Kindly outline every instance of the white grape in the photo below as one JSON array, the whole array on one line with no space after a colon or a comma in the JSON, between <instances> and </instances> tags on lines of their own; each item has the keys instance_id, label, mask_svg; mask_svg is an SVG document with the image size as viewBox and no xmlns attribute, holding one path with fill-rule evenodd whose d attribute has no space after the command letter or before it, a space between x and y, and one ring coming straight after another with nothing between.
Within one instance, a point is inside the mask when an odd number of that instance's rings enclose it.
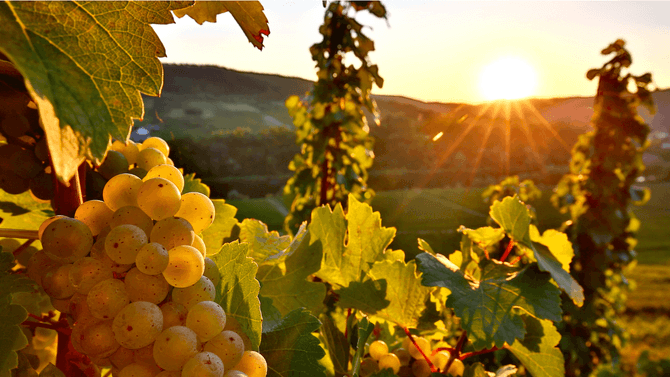
<instances>
[{"instance_id":1,"label":"white grape","mask_svg":"<svg viewBox=\"0 0 670 377\"><path fill-rule=\"evenodd\" d=\"M177 188L181 193L184 187L184 179L182 174L178 169L173 166L166 164L161 165L157 165L151 168L143 179L143 181L153 178L157 177L164 178L172 182Z\"/></svg>"},{"instance_id":2,"label":"white grape","mask_svg":"<svg viewBox=\"0 0 670 377\"><path fill-rule=\"evenodd\" d=\"M209 227L213 223L215 216L215 208L213 203L207 196L197 192L189 192L182 195L179 209L175 216L184 218L189 221L193 227L195 233L198 234Z\"/></svg>"},{"instance_id":3,"label":"white grape","mask_svg":"<svg viewBox=\"0 0 670 377\"><path fill-rule=\"evenodd\" d=\"M74 218L83 222L88 226L93 236L98 235L109 223L114 213L103 201L97 200L89 200L80 205L76 210Z\"/></svg>"},{"instance_id":4,"label":"white grape","mask_svg":"<svg viewBox=\"0 0 670 377\"><path fill-rule=\"evenodd\" d=\"M193 244L195 237L195 233L190 223L185 219L177 217L169 217L161 220L156 223L153 228L150 235L150 241L158 243L165 247L168 250L181 245L186 245L190 246Z\"/></svg>"},{"instance_id":5,"label":"white grape","mask_svg":"<svg viewBox=\"0 0 670 377\"><path fill-rule=\"evenodd\" d=\"M134 206L124 206L115 211L111 219L109 224L111 228L126 224L134 225L142 229L147 236L150 234L154 225L153 220L138 207Z\"/></svg>"},{"instance_id":6,"label":"white grape","mask_svg":"<svg viewBox=\"0 0 670 377\"><path fill-rule=\"evenodd\" d=\"M117 315L114 319L113 326L114 334L117 341L123 346L130 349L138 349L152 343L161 332L163 325L162 313L159 307L152 303L142 301L138 301L129 304L123 309Z\"/></svg>"},{"instance_id":7,"label":"white grape","mask_svg":"<svg viewBox=\"0 0 670 377\"><path fill-rule=\"evenodd\" d=\"M141 150L138 155L137 162L137 166L142 169L146 170L148 172L152 167L163 164L166 164L166 156L159 150L155 148L149 147Z\"/></svg>"},{"instance_id":8,"label":"white grape","mask_svg":"<svg viewBox=\"0 0 670 377\"><path fill-rule=\"evenodd\" d=\"M222 377L224 372L224 366L222 362L216 354L209 352L200 352L188 360L183 367L181 377Z\"/></svg>"},{"instance_id":9,"label":"white grape","mask_svg":"<svg viewBox=\"0 0 670 377\"><path fill-rule=\"evenodd\" d=\"M227 370L231 369L239 363L245 350L243 340L237 333L228 330L224 330L206 343L203 350L215 353L220 358L224 365L224 369Z\"/></svg>"},{"instance_id":10,"label":"white grape","mask_svg":"<svg viewBox=\"0 0 670 377\"><path fill-rule=\"evenodd\" d=\"M226 318L225 312L221 306L215 302L211 301L202 301L192 306L189 310L186 320L186 326L193 330L197 335L200 342L205 342L211 339L223 331L225 326Z\"/></svg>"},{"instance_id":11,"label":"white grape","mask_svg":"<svg viewBox=\"0 0 670 377\"><path fill-rule=\"evenodd\" d=\"M156 339L154 345L154 359L158 366L166 370L176 371L181 369L188 360L198 352L199 345L197 340L197 336L190 328L183 326L173 326L163 331Z\"/></svg>"},{"instance_id":12,"label":"white grape","mask_svg":"<svg viewBox=\"0 0 670 377\"><path fill-rule=\"evenodd\" d=\"M207 277L203 276L193 285L182 288L174 288L171 295L173 302L179 303L183 305L188 309L189 309L196 304L203 301L213 301L216 296L215 286Z\"/></svg>"},{"instance_id":13,"label":"white grape","mask_svg":"<svg viewBox=\"0 0 670 377\"><path fill-rule=\"evenodd\" d=\"M126 173L122 173L111 178L105 185L103 189L103 199L106 205L113 211L115 211L122 207L129 206L137 206L137 197L139 189L142 184L142 180L133 174Z\"/></svg>"},{"instance_id":14,"label":"white grape","mask_svg":"<svg viewBox=\"0 0 670 377\"><path fill-rule=\"evenodd\" d=\"M163 275L171 286L180 288L187 287L196 283L204 273L204 259L198 250L191 246L182 245L174 248L168 251L169 255L169 263L167 268L163 271Z\"/></svg>"},{"instance_id":15,"label":"white grape","mask_svg":"<svg viewBox=\"0 0 670 377\"><path fill-rule=\"evenodd\" d=\"M72 218L65 217L57 219L49 224L44 231L41 240L43 249L50 257L63 263L71 263L85 256L89 253L93 243L93 236L87 225L80 221Z\"/></svg>"},{"instance_id":16,"label":"white grape","mask_svg":"<svg viewBox=\"0 0 670 377\"><path fill-rule=\"evenodd\" d=\"M139 227L128 224L124 224L116 227L112 229L105 239L105 250L108 256L114 261L120 264L131 264L135 262L137 254L142 247L148 243L148 239L145 233Z\"/></svg>"},{"instance_id":17,"label":"white grape","mask_svg":"<svg viewBox=\"0 0 670 377\"><path fill-rule=\"evenodd\" d=\"M128 293L126 292L124 282L120 280L111 278L98 283L89 291L86 302L92 315L97 318L102 319L112 319L124 308L129 304L130 300Z\"/></svg>"},{"instance_id":18,"label":"white grape","mask_svg":"<svg viewBox=\"0 0 670 377\"><path fill-rule=\"evenodd\" d=\"M264 357L260 353L253 351L248 350L244 352L244 353L239 363L236 365L234 369L239 370L243 372L249 377L266 377L267 373L267 363Z\"/></svg>"},{"instance_id":19,"label":"white grape","mask_svg":"<svg viewBox=\"0 0 670 377\"><path fill-rule=\"evenodd\" d=\"M161 275L148 275L143 273L137 268L132 268L126 275L124 281L126 292L127 292L131 302L142 301L150 302L157 305L167 297L170 287L165 278Z\"/></svg>"},{"instance_id":20,"label":"white grape","mask_svg":"<svg viewBox=\"0 0 670 377\"><path fill-rule=\"evenodd\" d=\"M165 247L158 243L152 242L143 246L138 252L135 262L138 269L142 272L149 275L157 275L162 273L167 268L169 261L169 254Z\"/></svg>"},{"instance_id":21,"label":"white grape","mask_svg":"<svg viewBox=\"0 0 670 377\"><path fill-rule=\"evenodd\" d=\"M181 193L173 183L163 178L151 178L140 185L137 198L138 206L148 215L155 220L161 220L165 218L174 216L178 212L181 201Z\"/></svg>"}]
</instances>

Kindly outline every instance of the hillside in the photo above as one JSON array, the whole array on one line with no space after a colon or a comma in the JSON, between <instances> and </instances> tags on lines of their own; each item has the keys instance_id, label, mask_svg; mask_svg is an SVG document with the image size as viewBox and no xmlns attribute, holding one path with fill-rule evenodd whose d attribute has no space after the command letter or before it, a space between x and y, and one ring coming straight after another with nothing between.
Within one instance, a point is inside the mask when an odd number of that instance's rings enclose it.
<instances>
[{"instance_id":1,"label":"hillside","mask_svg":"<svg viewBox=\"0 0 670 377\"><path fill-rule=\"evenodd\" d=\"M521 174L551 185L566 170L571 148L578 136L588 130L593 101L593 97L576 97L497 102L474 105L469 104L424 102L401 96L375 95L382 117L381 127L372 127L371 134L376 138L375 151L376 157L371 179L384 188L411 187L417 179L427 185L465 184L486 185L507 174ZM144 97L146 109L145 119L135 124L133 138L139 141L152 133L173 141L180 151L180 163L212 184L232 177L261 176L279 176L270 191L280 187L288 174L288 163L297 150L292 132L292 122L283 103L291 95L305 95L312 87L312 82L299 78L235 71L221 67L166 64L163 93L160 98ZM662 146L669 142L667 117L670 112L670 89L653 93L659 112L652 118L645 111L640 113L650 124L654 141L644 162L657 167L646 172L662 176L667 175L670 156ZM432 141L441 132L444 137Z\"/></svg>"}]
</instances>

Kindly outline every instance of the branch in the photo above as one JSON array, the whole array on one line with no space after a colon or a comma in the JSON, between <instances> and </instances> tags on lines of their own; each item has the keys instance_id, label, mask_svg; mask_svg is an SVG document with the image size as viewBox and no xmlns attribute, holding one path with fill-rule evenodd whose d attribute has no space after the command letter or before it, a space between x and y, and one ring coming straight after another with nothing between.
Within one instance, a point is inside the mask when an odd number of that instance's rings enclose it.
<instances>
[{"instance_id":1,"label":"branch","mask_svg":"<svg viewBox=\"0 0 670 377\"><path fill-rule=\"evenodd\" d=\"M493 352L498 350L500 349L494 346L493 348L472 352L465 353L460 356L460 359L463 360L470 357L488 353Z\"/></svg>"},{"instance_id":2,"label":"branch","mask_svg":"<svg viewBox=\"0 0 670 377\"><path fill-rule=\"evenodd\" d=\"M33 239L29 239L22 244L22 245L15 250L14 249L13 255L16 257L18 255L30 246L35 240Z\"/></svg>"},{"instance_id":3,"label":"branch","mask_svg":"<svg viewBox=\"0 0 670 377\"><path fill-rule=\"evenodd\" d=\"M504 262L507 257L510 253L514 245L514 240L510 239L510 241L503 255L500 260L500 262Z\"/></svg>"},{"instance_id":4,"label":"branch","mask_svg":"<svg viewBox=\"0 0 670 377\"><path fill-rule=\"evenodd\" d=\"M460 355L463 348L467 340L467 331L463 330L461 334L457 344L454 350L455 351L450 354L450 357L445 367L445 371L448 371L452 364L455 359L461 359Z\"/></svg>"},{"instance_id":5,"label":"branch","mask_svg":"<svg viewBox=\"0 0 670 377\"><path fill-rule=\"evenodd\" d=\"M421 354L423 357L427 362L430 368L432 373L438 372L437 371L437 369L434 365L430 360L429 358L417 344L414 339L413 335L408 331L410 330L406 327L403 327L403 329L406 334L415 347Z\"/></svg>"},{"instance_id":6,"label":"branch","mask_svg":"<svg viewBox=\"0 0 670 377\"><path fill-rule=\"evenodd\" d=\"M7 238L14 238L31 240L35 240L39 239L38 232L37 230L9 229L5 228L0 230L0 237Z\"/></svg>"}]
</instances>

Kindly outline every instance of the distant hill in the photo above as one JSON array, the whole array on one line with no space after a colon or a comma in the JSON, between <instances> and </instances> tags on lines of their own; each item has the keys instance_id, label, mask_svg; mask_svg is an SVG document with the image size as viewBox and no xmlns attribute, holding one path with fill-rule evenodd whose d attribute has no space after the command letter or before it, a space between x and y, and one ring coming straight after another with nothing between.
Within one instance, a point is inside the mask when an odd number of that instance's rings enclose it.
<instances>
[{"instance_id":1,"label":"distant hill","mask_svg":"<svg viewBox=\"0 0 670 377\"><path fill-rule=\"evenodd\" d=\"M535 179L554 174L547 182L553 181L567 169L571 148L579 135L589 130L593 103L593 97L573 97L473 104L427 102L401 96L374 95L382 117L381 127L371 127L371 135L376 138L374 174L383 174L389 170L427 171L423 175L440 185L441 180L468 182L479 179L481 184L486 184L502 175L528 173ZM193 145L183 156L183 162L203 178L284 175L290 174L287 167L291 157L298 149L291 134L293 126L283 102L291 95L303 96L314 86L311 81L299 78L237 71L221 67L164 64L165 79L161 98L145 97L145 118L133 128L133 139L140 140L153 133L175 142L177 149L189 138ZM654 141L645 160L646 164L658 165L666 176L670 167L670 143L669 135L670 89L652 93L659 112L652 118L644 110L640 113L650 124ZM236 138L275 128L274 134L260 137L253 141L221 141L235 131ZM403 172L387 183L392 187L404 186ZM436 169L444 172L443 176L434 177ZM282 151L274 151L280 144ZM480 178L473 176L475 169ZM264 138L274 138L272 143Z\"/></svg>"}]
</instances>

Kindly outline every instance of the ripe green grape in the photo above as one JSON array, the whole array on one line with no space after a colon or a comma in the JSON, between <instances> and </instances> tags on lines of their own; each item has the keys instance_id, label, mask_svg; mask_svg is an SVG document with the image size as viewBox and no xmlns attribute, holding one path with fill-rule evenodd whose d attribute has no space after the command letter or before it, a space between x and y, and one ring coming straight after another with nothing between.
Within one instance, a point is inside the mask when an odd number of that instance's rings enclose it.
<instances>
[{"instance_id":1,"label":"ripe green grape","mask_svg":"<svg viewBox=\"0 0 670 377\"><path fill-rule=\"evenodd\" d=\"M186 245L191 246L195 238L195 233L190 223L185 219L177 217L167 217L157 222L152 229L150 236L150 241L158 243L165 247L168 250L181 245Z\"/></svg>"},{"instance_id":2,"label":"ripe green grape","mask_svg":"<svg viewBox=\"0 0 670 377\"><path fill-rule=\"evenodd\" d=\"M75 321L80 322L85 322L91 318L95 318L91 313L86 301L87 299L87 295L76 293L70 298L68 309L68 313L72 316ZM96 322L94 321L88 321L91 322Z\"/></svg>"},{"instance_id":3,"label":"ripe green grape","mask_svg":"<svg viewBox=\"0 0 670 377\"><path fill-rule=\"evenodd\" d=\"M425 359L421 358L421 359L414 360L416 361L412 364L412 371L415 377L428 377L432 374L431 369L428 363Z\"/></svg>"},{"instance_id":4,"label":"ripe green grape","mask_svg":"<svg viewBox=\"0 0 670 377\"><path fill-rule=\"evenodd\" d=\"M26 116L18 112L13 112L9 114L6 114L0 123L0 127L5 135L16 138L18 138L22 136L30 130L30 122ZM3 101L5 100L3 97Z\"/></svg>"},{"instance_id":5,"label":"ripe green grape","mask_svg":"<svg viewBox=\"0 0 670 377\"><path fill-rule=\"evenodd\" d=\"M171 295L173 302L182 304L188 309L189 309L196 304L203 301L213 301L216 296L215 286L208 278L203 275L194 285L182 288L174 288Z\"/></svg>"},{"instance_id":6,"label":"ripe green grape","mask_svg":"<svg viewBox=\"0 0 670 377\"><path fill-rule=\"evenodd\" d=\"M184 326L188 312L188 311L184 305L177 303L173 301L168 301L159 306L163 314L164 328L169 328L173 326Z\"/></svg>"},{"instance_id":7,"label":"ripe green grape","mask_svg":"<svg viewBox=\"0 0 670 377\"><path fill-rule=\"evenodd\" d=\"M159 367L169 371L179 371L187 361L193 356L198 353L198 344L197 335L190 328L183 326L174 326L165 330L156 338L153 351L154 355L154 359Z\"/></svg>"},{"instance_id":8,"label":"ripe green grape","mask_svg":"<svg viewBox=\"0 0 670 377\"><path fill-rule=\"evenodd\" d=\"M68 314L69 312L69 308L70 298L62 299L56 299L52 297L50 297L50 302L54 309L63 314Z\"/></svg>"},{"instance_id":9,"label":"ripe green grape","mask_svg":"<svg viewBox=\"0 0 670 377\"><path fill-rule=\"evenodd\" d=\"M62 263L51 258L43 250L39 250L32 255L28 261L27 267L27 271L28 277L36 282L41 286L43 285L42 280L46 272L53 268L61 265Z\"/></svg>"},{"instance_id":10,"label":"ripe green grape","mask_svg":"<svg viewBox=\"0 0 670 377\"><path fill-rule=\"evenodd\" d=\"M54 198L55 193L51 174L47 174L44 170L30 180L29 184L29 188L31 195L40 200L48 201Z\"/></svg>"},{"instance_id":11,"label":"ripe green grape","mask_svg":"<svg viewBox=\"0 0 670 377\"><path fill-rule=\"evenodd\" d=\"M120 274L129 270L134 265L130 264L120 264L112 260L107 254L104 246L105 242L105 238L98 237L91 250L90 257L95 259L101 262L105 267L105 269L109 269L114 273Z\"/></svg>"},{"instance_id":12,"label":"ripe green grape","mask_svg":"<svg viewBox=\"0 0 670 377\"><path fill-rule=\"evenodd\" d=\"M372 358L378 361L385 355L388 354L388 347L386 343L384 341L380 340L375 340L377 341L372 342L369 347L369 353Z\"/></svg>"},{"instance_id":13,"label":"ripe green grape","mask_svg":"<svg viewBox=\"0 0 670 377\"><path fill-rule=\"evenodd\" d=\"M134 175L141 179L142 179L146 176L147 172L146 170L138 167L135 167L129 171L129 173Z\"/></svg>"},{"instance_id":14,"label":"ripe green grape","mask_svg":"<svg viewBox=\"0 0 670 377\"><path fill-rule=\"evenodd\" d=\"M124 155L120 152L111 149L107 151L107 154L101 165L96 169L102 176L108 180L115 176L119 174L128 172L129 165L128 161Z\"/></svg>"},{"instance_id":15,"label":"ripe green grape","mask_svg":"<svg viewBox=\"0 0 670 377\"><path fill-rule=\"evenodd\" d=\"M81 335L81 340L80 344L85 354L91 357L101 357L103 358L111 356L119 347L119 343L115 340L112 328L112 320L100 322L87 326Z\"/></svg>"},{"instance_id":16,"label":"ripe green grape","mask_svg":"<svg viewBox=\"0 0 670 377\"><path fill-rule=\"evenodd\" d=\"M162 313L159 307L152 303L141 301L137 301L129 304L118 313L113 322L113 329L116 340L123 346L130 349L138 349L152 343L161 332L163 325Z\"/></svg>"},{"instance_id":17,"label":"ripe green grape","mask_svg":"<svg viewBox=\"0 0 670 377\"><path fill-rule=\"evenodd\" d=\"M75 292L76 288L71 283L69 276L70 271L74 265L71 264L67 264L53 268L46 272L42 279L43 288L49 296L58 299L63 299L71 297Z\"/></svg>"},{"instance_id":18,"label":"ripe green grape","mask_svg":"<svg viewBox=\"0 0 670 377\"><path fill-rule=\"evenodd\" d=\"M166 164L166 157L160 150L153 148L149 147L141 150L138 155L137 162L138 167L148 171L153 167L159 165Z\"/></svg>"},{"instance_id":19,"label":"ripe green grape","mask_svg":"<svg viewBox=\"0 0 670 377\"><path fill-rule=\"evenodd\" d=\"M148 239L145 233L139 227L128 224L124 224L116 227L112 229L105 239L105 251L112 260L120 264L131 264L135 262L137 254L142 247L148 243Z\"/></svg>"},{"instance_id":20,"label":"ripe green grape","mask_svg":"<svg viewBox=\"0 0 670 377\"><path fill-rule=\"evenodd\" d=\"M196 283L204 273L204 259L198 250L191 246L182 245L174 248L168 251L169 255L169 263L167 268L163 271L163 275L171 286L181 288L187 287Z\"/></svg>"},{"instance_id":21,"label":"ripe green grape","mask_svg":"<svg viewBox=\"0 0 670 377\"><path fill-rule=\"evenodd\" d=\"M232 369L231 370L227 370L224 375L224 377L249 377L243 372L238 370Z\"/></svg>"},{"instance_id":22,"label":"ripe green grape","mask_svg":"<svg viewBox=\"0 0 670 377\"><path fill-rule=\"evenodd\" d=\"M52 258L60 261L64 263L71 263L85 256L89 253L93 243L93 237L88 227L82 222L73 218L64 217L51 222L43 232L41 240L44 251Z\"/></svg>"},{"instance_id":23,"label":"ripe green grape","mask_svg":"<svg viewBox=\"0 0 670 377\"><path fill-rule=\"evenodd\" d=\"M166 158L169 154L170 149L168 144L162 138L156 137L150 137L143 141L140 149L154 148L160 151Z\"/></svg>"},{"instance_id":24,"label":"ripe green grape","mask_svg":"<svg viewBox=\"0 0 670 377\"><path fill-rule=\"evenodd\" d=\"M450 353L447 351L440 351L435 354L429 357L431 361L435 366L437 368L443 371L447 364L450 357Z\"/></svg>"},{"instance_id":25,"label":"ripe green grape","mask_svg":"<svg viewBox=\"0 0 670 377\"><path fill-rule=\"evenodd\" d=\"M245 350L251 350L251 342L241 325L233 316L227 316L226 320L226 324L223 331L232 331L238 334L242 338L244 345Z\"/></svg>"},{"instance_id":26,"label":"ripe green grape","mask_svg":"<svg viewBox=\"0 0 670 377\"><path fill-rule=\"evenodd\" d=\"M200 377L222 377L224 372L224 366L221 360L216 354L209 352L200 352L188 360L183 367L181 377L188 377L196 376Z\"/></svg>"},{"instance_id":27,"label":"ripe green grape","mask_svg":"<svg viewBox=\"0 0 670 377\"><path fill-rule=\"evenodd\" d=\"M86 298L86 302L91 313L95 317L101 319L112 319L124 308L129 304L130 298L125 288L124 282L118 279L110 278L97 283L89 292Z\"/></svg>"},{"instance_id":28,"label":"ripe green grape","mask_svg":"<svg viewBox=\"0 0 670 377\"><path fill-rule=\"evenodd\" d=\"M401 364L401 366L405 366L409 365L411 357L410 353L404 348L401 347L394 350L393 352L398 358Z\"/></svg>"},{"instance_id":29,"label":"ripe green grape","mask_svg":"<svg viewBox=\"0 0 670 377\"><path fill-rule=\"evenodd\" d=\"M203 276L207 277L212 283L216 287L220 281L221 277L218 267L212 259L208 258L204 258L205 266Z\"/></svg>"},{"instance_id":30,"label":"ripe green grape","mask_svg":"<svg viewBox=\"0 0 670 377\"><path fill-rule=\"evenodd\" d=\"M78 293L84 294L88 294L92 287L101 281L113 278L113 274L111 270L107 268L101 261L90 257L86 257L80 259L75 262L69 272L69 278L71 283L75 288Z\"/></svg>"},{"instance_id":31,"label":"ripe green grape","mask_svg":"<svg viewBox=\"0 0 670 377\"><path fill-rule=\"evenodd\" d=\"M213 223L215 215L215 208L213 202L206 196L197 192L189 192L181 196L181 203L178 212L174 215L177 217L185 218L192 226L196 235L208 228Z\"/></svg>"},{"instance_id":32,"label":"ripe green grape","mask_svg":"<svg viewBox=\"0 0 670 377\"><path fill-rule=\"evenodd\" d=\"M154 225L153 220L138 207L134 206L125 206L116 210L113 214L109 222L110 227L114 228L118 226L127 224L136 226L143 230L146 235L149 235Z\"/></svg>"},{"instance_id":33,"label":"ripe green grape","mask_svg":"<svg viewBox=\"0 0 670 377\"><path fill-rule=\"evenodd\" d=\"M103 199L106 205L113 211L115 211L122 207L129 206L137 206L137 197L139 189L142 184L142 180L134 175L127 173L122 173L111 178L105 185L103 191Z\"/></svg>"},{"instance_id":34,"label":"ripe green grape","mask_svg":"<svg viewBox=\"0 0 670 377\"><path fill-rule=\"evenodd\" d=\"M399 371L401 366L399 358L395 354L391 353L387 353L387 354L382 356L378 361L380 370L391 368L396 375Z\"/></svg>"},{"instance_id":35,"label":"ripe green grape","mask_svg":"<svg viewBox=\"0 0 670 377\"><path fill-rule=\"evenodd\" d=\"M113 354L109 356L109 358L113 365L117 368L122 369L126 366L132 364L134 361L134 351L124 347L119 347Z\"/></svg>"},{"instance_id":36,"label":"ripe green grape","mask_svg":"<svg viewBox=\"0 0 670 377\"><path fill-rule=\"evenodd\" d=\"M201 237L196 234L194 238L193 244L191 246L195 247L206 259L207 256L206 246L205 244Z\"/></svg>"},{"instance_id":37,"label":"ripe green grape","mask_svg":"<svg viewBox=\"0 0 670 377\"><path fill-rule=\"evenodd\" d=\"M118 374L118 377L153 377L160 373L160 369L155 366L145 364L141 363L132 363L123 368Z\"/></svg>"},{"instance_id":38,"label":"ripe green grape","mask_svg":"<svg viewBox=\"0 0 670 377\"><path fill-rule=\"evenodd\" d=\"M117 140L112 143L111 149L122 153L126 159L129 165L132 165L136 163L139 152L139 148L136 143L131 140L124 144L123 142Z\"/></svg>"},{"instance_id":39,"label":"ripe green grape","mask_svg":"<svg viewBox=\"0 0 670 377\"><path fill-rule=\"evenodd\" d=\"M176 167L166 164L157 165L150 169L142 180L145 181L149 179L158 177L167 179L173 183L181 193L184 187L184 179L182 173Z\"/></svg>"},{"instance_id":40,"label":"ripe green grape","mask_svg":"<svg viewBox=\"0 0 670 377\"><path fill-rule=\"evenodd\" d=\"M135 262L138 269L143 273L150 275L157 275L162 273L167 268L169 261L169 254L165 247L158 243L152 242L143 246L138 252Z\"/></svg>"},{"instance_id":41,"label":"ripe green grape","mask_svg":"<svg viewBox=\"0 0 670 377\"><path fill-rule=\"evenodd\" d=\"M206 343L204 347L204 351L215 353L221 360L224 366L224 370L229 370L236 366L240 361L245 350L243 340L237 333L228 330L224 330Z\"/></svg>"},{"instance_id":42,"label":"ripe green grape","mask_svg":"<svg viewBox=\"0 0 670 377\"><path fill-rule=\"evenodd\" d=\"M431 355L431 346L428 340L422 337L413 336L413 338L417 345L425 355ZM403 343L403 347L407 347L406 349L408 350L411 356L415 359L422 359L423 357L421 353L414 345L408 337ZM405 346L405 341L410 344L406 345Z\"/></svg>"},{"instance_id":43,"label":"ripe green grape","mask_svg":"<svg viewBox=\"0 0 670 377\"><path fill-rule=\"evenodd\" d=\"M462 361L458 359L454 359L448 371L448 373L452 374L454 376L462 376L464 372L465 367Z\"/></svg>"},{"instance_id":44,"label":"ripe green grape","mask_svg":"<svg viewBox=\"0 0 670 377\"><path fill-rule=\"evenodd\" d=\"M235 367L235 369L243 372L249 377L266 377L267 373L267 363L263 356L259 353L254 351L247 350L244 353L239 363Z\"/></svg>"},{"instance_id":45,"label":"ripe green grape","mask_svg":"<svg viewBox=\"0 0 670 377\"><path fill-rule=\"evenodd\" d=\"M199 341L206 342L213 338L224 330L226 319L226 314L222 307L217 303L213 301L202 301L192 306L189 310L186 320L186 326L193 330L197 335Z\"/></svg>"},{"instance_id":46,"label":"ripe green grape","mask_svg":"<svg viewBox=\"0 0 670 377\"><path fill-rule=\"evenodd\" d=\"M85 202L77 208L74 218L82 222L88 226L93 236L97 236L110 222L114 212L110 210L108 206L103 201L97 200L90 200Z\"/></svg>"},{"instance_id":47,"label":"ripe green grape","mask_svg":"<svg viewBox=\"0 0 670 377\"><path fill-rule=\"evenodd\" d=\"M154 304L158 304L163 301L168 294L170 287L162 275L148 275L143 273L137 268L131 268L125 277L124 281L126 292L127 292L131 302L142 301L150 302Z\"/></svg>"},{"instance_id":48,"label":"ripe green grape","mask_svg":"<svg viewBox=\"0 0 670 377\"><path fill-rule=\"evenodd\" d=\"M38 232L38 236L41 240L42 239L43 233L47 226L56 220L57 220L61 218L66 218L66 216L61 215L57 215L52 217L51 217L43 221L40 226Z\"/></svg>"},{"instance_id":49,"label":"ripe green grape","mask_svg":"<svg viewBox=\"0 0 670 377\"><path fill-rule=\"evenodd\" d=\"M173 183L163 178L152 178L142 183L140 187L137 197L138 206L148 215L155 220L161 220L175 215L179 209L181 201L181 193Z\"/></svg>"},{"instance_id":50,"label":"ripe green grape","mask_svg":"<svg viewBox=\"0 0 670 377\"><path fill-rule=\"evenodd\" d=\"M153 356L153 350L154 342L148 345L139 349L133 350L133 357L134 361L138 363L149 364L155 364Z\"/></svg>"}]
</instances>

